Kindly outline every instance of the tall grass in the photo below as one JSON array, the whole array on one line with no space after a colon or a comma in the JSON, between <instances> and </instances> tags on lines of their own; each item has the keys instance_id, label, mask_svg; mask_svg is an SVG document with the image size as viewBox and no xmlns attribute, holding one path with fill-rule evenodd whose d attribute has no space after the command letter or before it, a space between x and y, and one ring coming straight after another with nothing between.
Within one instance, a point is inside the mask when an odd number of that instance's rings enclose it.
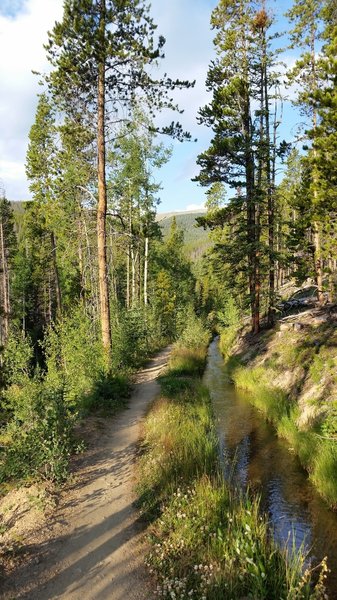
<instances>
[{"instance_id":1,"label":"tall grass","mask_svg":"<svg viewBox=\"0 0 337 600\"><path fill-rule=\"evenodd\" d=\"M201 600L237 599L246 597L272 600L324 598L323 571L316 586L312 586L310 570L304 571L304 553L289 555L275 545L270 535L267 519L259 513L259 500L248 495L239 496L231 490L221 474L218 459L218 447L209 395L198 377L199 369L192 366L206 356L206 347L199 348L199 353L181 346L175 348L167 373L161 379L162 392L150 411L145 422L144 451L140 464L138 493L144 513L150 522L150 537L152 549L148 558L148 566L157 578L157 595L162 599Z\"/></svg>"},{"instance_id":2,"label":"tall grass","mask_svg":"<svg viewBox=\"0 0 337 600\"><path fill-rule=\"evenodd\" d=\"M337 504L337 441L324 439L314 428L302 429L298 428L299 409L297 405L290 401L289 396L281 388L273 386L273 371L263 367L251 368L240 366L233 370L231 375L236 387L249 391L249 401L264 414L265 418L273 424L278 435L288 441L291 448L298 456L303 467L308 471L310 478L318 491L331 507L335 508Z\"/></svg>"}]
</instances>

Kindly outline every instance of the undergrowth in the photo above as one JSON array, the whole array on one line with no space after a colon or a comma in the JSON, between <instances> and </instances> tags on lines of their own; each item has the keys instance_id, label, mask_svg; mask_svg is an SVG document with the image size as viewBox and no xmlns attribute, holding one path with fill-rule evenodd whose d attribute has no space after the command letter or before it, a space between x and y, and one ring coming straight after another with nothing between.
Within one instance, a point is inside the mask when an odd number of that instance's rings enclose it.
<instances>
[{"instance_id":1,"label":"undergrowth","mask_svg":"<svg viewBox=\"0 0 337 600\"><path fill-rule=\"evenodd\" d=\"M279 548L270 537L267 519L260 514L258 498L232 491L224 480L219 465L217 440L209 395L199 378L201 357L206 358L206 345L200 346L198 353L179 344L174 350L167 372L160 378L161 394L150 410L145 423L143 454L140 460L138 492L140 505L149 523L149 535L152 548L147 560L150 569L157 579L157 596L164 599L189 600L233 600L245 597L270 600L324 598L324 565L316 585L312 585L312 573L304 568L305 555L301 552L288 552Z\"/></svg>"}]
</instances>

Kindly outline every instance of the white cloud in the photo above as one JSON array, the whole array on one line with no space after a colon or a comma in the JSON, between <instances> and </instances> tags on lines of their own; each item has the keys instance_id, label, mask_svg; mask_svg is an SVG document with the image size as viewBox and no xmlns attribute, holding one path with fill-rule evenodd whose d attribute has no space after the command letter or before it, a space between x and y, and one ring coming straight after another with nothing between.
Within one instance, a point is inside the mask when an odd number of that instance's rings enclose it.
<instances>
[{"instance_id":1,"label":"white cloud","mask_svg":"<svg viewBox=\"0 0 337 600\"><path fill-rule=\"evenodd\" d=\"M17 14L15 18L0 16L0 54L2 58L0 66L1 95L0 100L0 177L3 181L8 198L17 200L27 198L28 186L25 179L24 166L29 130L33 122L37 97L39 90L38 79L30 70L43 71L47 69L47 64L43 45L47 40L47 31L52 28L54 21L62 17L62 0L30 0L25 3L23 12Z\"/></svg>"},{"instance_id":2,"label":"white cloud","mask_svg":"<svg viewBox=\"0 0 337 600\"><path fill-rule=\"evenodd\" d=\"M200 203L202 204L191 204L187 205L185 209L183 209L184 212L195 211L202 211L206 210L205 207L204 203Z\"/></svg>"}]
</instances>

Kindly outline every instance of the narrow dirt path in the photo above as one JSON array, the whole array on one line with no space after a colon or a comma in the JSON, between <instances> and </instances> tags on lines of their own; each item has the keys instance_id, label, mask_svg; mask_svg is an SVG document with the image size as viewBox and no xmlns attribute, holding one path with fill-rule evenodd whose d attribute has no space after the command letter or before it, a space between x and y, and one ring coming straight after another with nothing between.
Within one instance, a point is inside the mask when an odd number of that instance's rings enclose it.
<instances>
[{"instance_id":1,"label":"narrow dirt path","mask_svg":"<svg viewBox=\"0 0 337 600\"><path fill-rule=\"evenodd\" d=\"M160 390L156 378L166 364L171 349L167 348L158 354L137 377L134 391L128 408L108 423L101 422L101 429L97 431L95 445L86 454L74 482L69 485L62 502L38 542L33 541L31 551L33 558L29 565L25 564L14 574L13 587L0 597L33 600L149 600L153 597L144 568L144 548L142 538L143 528L134 505L134 464L140 432L140 424L148 405Z\"/></svg>"}]
</instances>

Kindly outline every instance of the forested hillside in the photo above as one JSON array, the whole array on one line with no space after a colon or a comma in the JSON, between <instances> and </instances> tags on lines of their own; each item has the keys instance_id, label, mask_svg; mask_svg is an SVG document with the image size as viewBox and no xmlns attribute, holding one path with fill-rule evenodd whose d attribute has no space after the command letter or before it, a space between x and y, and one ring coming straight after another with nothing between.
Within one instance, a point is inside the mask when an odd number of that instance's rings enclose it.
<instances>
[{"instance_id":1,"label":"forested hillside","mask_svg":"<svg viewBox=\"0 0 337 600\"><path fill-rule=\"evenodd\" d=\"M209 234L205 229L198 227L197 219L205 213L203 212L185 212L187 213L162 214L158 212L157 219L158 223L163 233L164 239L168 236L173 220L175 220L178 228L184 233L184 246L186 254L194 261L200 259L210 244L209 239Z\"/></svg>"}]
</instances>

